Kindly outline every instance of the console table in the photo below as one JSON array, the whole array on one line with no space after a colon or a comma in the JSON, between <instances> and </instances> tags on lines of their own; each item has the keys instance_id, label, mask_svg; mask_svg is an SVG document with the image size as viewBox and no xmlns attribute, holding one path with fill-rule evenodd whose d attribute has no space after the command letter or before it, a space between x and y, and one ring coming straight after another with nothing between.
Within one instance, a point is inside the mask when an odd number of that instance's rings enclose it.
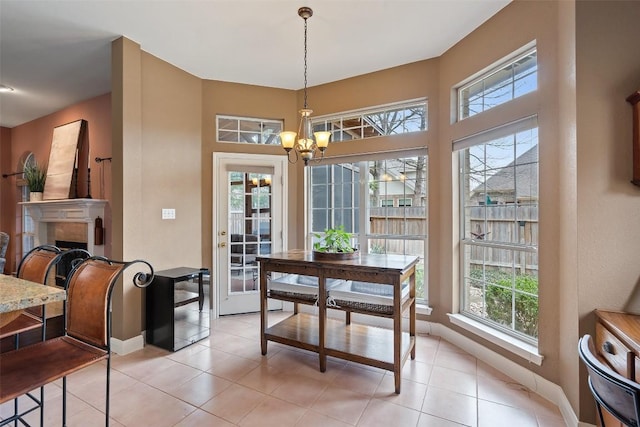
<instances>
[{"instance_id":1,"label":"console table","mask_svg":"<svg viewBox=\"0 0 640 427\"><path fill-rule=\"evenodd\" d=\"M260 265L261 327L261 351L264 356L267 352L267 342L271 341L304 349L318 353L321 373L326 370L326 357L331 356L376 367L394 372L396 393L400 393L401 370L408 357L415 358L415 271L418 257L395 255L362 254L356 259L335 261L314 259L312 251L293 250L288 252L260 256L256 258ZM384 313L342 305L327 307L326 281L328 279L355 280L393 287L393 309ZM268 291L268 279L273 272L314 276L318 278L318 317L298 312L298 304L314 305L314 301L293 296L275 295ZM294 302L294 313L286 319L268 328L268 298ZM350 312L393 318L393 330L350 324ZM346 311L346 323L327 318L327 308ZM402 315L408 311L410 331L402 332ZM402 296L402 283L408 280L409 292Z\"/></svg>"}]
</instances>

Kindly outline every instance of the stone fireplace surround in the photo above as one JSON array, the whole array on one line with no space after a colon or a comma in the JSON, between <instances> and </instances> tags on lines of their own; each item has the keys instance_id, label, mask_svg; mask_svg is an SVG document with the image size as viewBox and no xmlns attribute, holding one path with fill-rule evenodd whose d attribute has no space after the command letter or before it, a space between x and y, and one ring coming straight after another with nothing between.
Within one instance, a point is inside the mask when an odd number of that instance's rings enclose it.
<instances>
[{"instance_id":1,"label":"stone fireplace surround","mask_svg":"<svg viewBox=\"0 0 640 427\"><path fill-rule=\"evenodd\" d=\"M97 256L104 256L104 245L95 245L95 221L98 216L104 220L107 200L87 199L77 199L51 200L19 203L24 206L33 219L35 228L35 245L50 244L55 245L57 241L64 241L86 243L88 252Z\"/></svg>"}]
</instances>

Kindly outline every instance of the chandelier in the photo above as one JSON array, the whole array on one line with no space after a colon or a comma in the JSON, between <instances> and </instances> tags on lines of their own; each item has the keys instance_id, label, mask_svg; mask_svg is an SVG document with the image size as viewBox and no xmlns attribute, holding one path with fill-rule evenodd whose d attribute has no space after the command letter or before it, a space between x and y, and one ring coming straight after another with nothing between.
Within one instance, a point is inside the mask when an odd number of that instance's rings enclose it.
<instances>
[{"instance_id":1,"label":"chandelier","mask_svg":"<svg viewBox=\"0 0 640 427\"><path fill-rule=\"evenodd\" d=\"M298 9L298 15L304 19L304 107L299 112L301 116L298 132L286 131L280 133L280 137L282 146L287 153L288 159L290 163L296 163L299 158L303 158L305 166L314 158L316 150L320 150L321 156L320 160L324 157L324 153L328 145L331 134L329 131L323 131L312 133L312 128L311 117L312 110L308 108L307 101L307 20L312 16L313 12L311 8L307 7L302 7ZM293 148L295 151L295 160L291 160L290 152Z\"/></svg>"}]
</instances>

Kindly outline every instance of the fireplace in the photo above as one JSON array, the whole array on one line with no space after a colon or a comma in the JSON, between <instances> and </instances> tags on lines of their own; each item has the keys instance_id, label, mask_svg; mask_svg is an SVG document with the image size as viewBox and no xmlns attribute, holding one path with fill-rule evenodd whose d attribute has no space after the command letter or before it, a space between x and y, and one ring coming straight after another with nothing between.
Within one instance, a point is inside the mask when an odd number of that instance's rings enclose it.
<instances>
[{"instance_id":1,"label":"fireplace","mask_svg":"<svg viewBox=\"0 0 640 427\"><path fill-rule=\"evenodd\" d=\"M66 278L71 271L73 258L63 256L59 263L56 266L56 284L59 286L64 286ZM60 240L56 240L54 245L63 250L74 249L82 249L87 250L87 242L80 242Z\"/></svg>"},{"instance_id":2,"label":"fireplace","mask_svg":"<svg viewBox=\"0 0 640 427\"><path fill-rule=\"evenodd\" d=\"M20 203L26 208L33 219L35 227L35 245L50 244L66 248L79 248L86 249L91 255L104 256L104 246L94 240L96 217L104 218L107 200L85 199L66 199L64 200L51 200L35 202L26 202Z\"/></svg>"}]
</instances>

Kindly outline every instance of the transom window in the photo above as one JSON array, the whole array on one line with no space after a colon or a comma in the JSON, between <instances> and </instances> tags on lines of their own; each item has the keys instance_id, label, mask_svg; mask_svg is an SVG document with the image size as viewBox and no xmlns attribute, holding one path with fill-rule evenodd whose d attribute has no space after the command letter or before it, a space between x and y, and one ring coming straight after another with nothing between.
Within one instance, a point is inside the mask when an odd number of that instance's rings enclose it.
<instances>
[{"instance_id":1,"label":"transom window","mask_svg":"<svg viewBox=\"0 0 640 427\"><path fill-rule=\"evenodd\" d=\"M312 118L313 131L328 131L332 132L331 142L345 141L389 135L394 135L427 130L427 102L425 98L421 100L398 103L360 111L345 112L330 116Z\"/></svg>"},{"instance_id":2,"label":"transom window","mask_svg":"<svg viewBox=\"0 0 640 427\"><path fill-rule=\"evenodd\" d=\"M216 115L217 127L217 142L242 143L272 145L280 144L279 134L283 129L283 120L271 120L255 118L240 117Z\"/></svg>"},{"instance_id":3,"label":"transom window","mask_svg":"<svg viewBox=\"0 0 640 427\"><path fill-rule=\"evenodd\" d=\"M427 290L425 274L425 257L427 250L427 157L423 151L415 155L407 155L392 159L376 159L312 166L307 169L309 184L306 196L310 214L307 247L313 247L315 233L322 233L327 229L343 225L347 232L353 233L354 239L363 253L380 253L414 255L420 258L416 274L416 294L423 303L427 301Z\"/></svg>"},{"instance_id":4,"label":"transom window","mask_svg":"<svg viewBox=\"0 0 640 427\"><path fill-rule=\"evenodd\" d=\"M533 48L501 65L458 89L458 116L460 120L473 116L528 93L537 90L537 50Z\"/></svg>"},{"instance_id":5,"label":"transom window","mask_svg":"<svg viewBox=\"0 0 640 427\"><path fill-rule=\"evenodd\" d=\"M538 204L539 200L538 181L538 135L537 120L535 116L454 142L454 149L459 150L460 172L461 295L461 309L462 313L533 344L537 343L538 331Z\"/></svg>"}]
</instances>

